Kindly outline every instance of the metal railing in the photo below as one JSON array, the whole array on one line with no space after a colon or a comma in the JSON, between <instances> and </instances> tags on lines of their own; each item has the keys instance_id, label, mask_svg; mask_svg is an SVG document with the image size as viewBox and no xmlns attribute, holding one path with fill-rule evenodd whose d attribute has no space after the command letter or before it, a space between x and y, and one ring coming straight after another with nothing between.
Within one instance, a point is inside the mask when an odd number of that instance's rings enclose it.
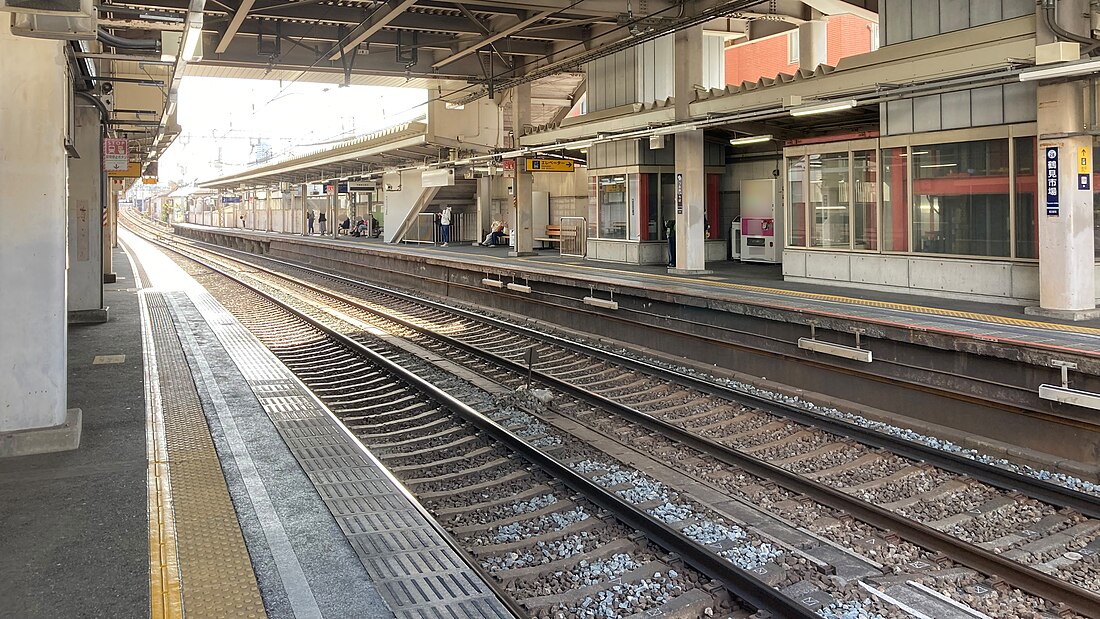
<instances>
[{"instance_id":1,"label":"metal railing","mask_svg":"<svg viewBox=\"0 0 1100 619\"><path fill-rule=\"evenodd\" d=\"M587 223L585 217L561 217L560 222L560 255L585 258L587 247Z\"/></svg>"}]
</instances>

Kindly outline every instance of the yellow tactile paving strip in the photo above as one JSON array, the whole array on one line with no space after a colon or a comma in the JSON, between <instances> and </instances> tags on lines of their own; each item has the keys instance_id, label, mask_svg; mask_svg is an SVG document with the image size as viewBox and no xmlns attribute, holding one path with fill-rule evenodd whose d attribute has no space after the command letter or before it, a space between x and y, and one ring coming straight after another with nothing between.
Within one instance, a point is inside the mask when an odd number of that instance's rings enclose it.
<instances>
[{"instance_id":1,"label":"yellow tactile paving strip","mask_svg":"<svg viewBox=\"0 0 1100 619\"><path fill-rule=\"evenodd\" d=\"M751 285L707 280L707 285L722 288L820 301L824 301L925 314L967 319L983 322L1047 330L1094 335L1100 335L1100 328L1046 322L988 314L874 300L843 296L814 293ZM672 275L641 273L571 264L570 268L588 269L597 272L634 277L653 278L687 284L698 283L697 278L689 278Z\"/></svg>"},{"instance_id":2,"label":"yellow tactile paving strip","mask_svg":"<svg viewBox=\"0 0 1100 619\"><path fill-rule=\"evenodd\" d=\"M225 617L258 618L266 616L251 563L196 390L164 300L159 294L147 294L146 299L156 357L163 425L154 423L150 431L150 445L158 462L155 475L150 473L151 585L152 617L221 618ZM178 585L172 584L172 540L163 538L172 526L175 530L174 550L178 560ZM157 432L162 435L166 453L156 454ZM157 505L157 519L154 523L153 503ZM178 587L181 594L177 597L172 587Z\"/></svg>"}]
</instances>

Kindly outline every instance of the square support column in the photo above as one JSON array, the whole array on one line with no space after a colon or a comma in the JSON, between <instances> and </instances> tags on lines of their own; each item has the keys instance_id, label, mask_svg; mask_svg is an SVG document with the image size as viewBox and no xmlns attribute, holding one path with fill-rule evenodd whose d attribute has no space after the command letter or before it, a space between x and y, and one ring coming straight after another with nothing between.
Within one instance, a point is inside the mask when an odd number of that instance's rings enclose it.
<instances>
[{"instance_id":1,"label":"square support column","mask_svg":"<svg viewBox=\"0 0 1100 619\"><path fill-rule=\"evenodd\" d=\"M532 174L526 170L526 161L522 158L517 158L514 182L513 204L515 208L515 224L512 232L515 242L515 251L510 253L511 256L525 256L534 255L532 226L533 210L532 196L533 182ZM518 148L524 127L531 125L531 83L524 83L512 89L513 133L513 146Z\"/></svg>"},{"instance_id":2,"label":"square support column","mask_svg":"<svg viewBox=\"0 0 1100 619\"><path fill-rule=\"evenodd\" d=\"M704 227L706 184L704 164L704 133L701 129L675 134L676 199L675 214L675 264L668 271L680 274L705 274L705 236ZM696 26L676 32L674 36L676 62L675 85L675 111L678 122L690 120L689 104L695 100L696 86L703 84L702 55L702 26Z\"/></svg>"},{"instance_id":3,"label":"square support column","mask_svg":"<svg viewBox=\"0 0 1100 619\"><path fill-rule=\"evenodd\" d=\"M1038 105L1038 129L1039 195L1043 197L1038 205L1040 300L1039 306L1026 308L1026 313L1072 320L1084 320L1100 316L1095 304L1095 269L1092 176L1092 135L1083 134L1084 120L1082 89L1084 82L1070 81L1060 83L1039 85L1037 93Z\"/></svg>"},{"instance_id":4,"label":"square support column","mask_svg":"<svg viewBox=\"0 0 1100 619\"><path fill-rule=\"evenodd\" d=\"M6 369L0 373L0 456L75 449L79 444L81 424L78 411L67 411L66 234L67 158L64 146L69 83L66 76L65 42L13 37L5 20L0 26L0 78L11 87L0 90L0 132L5 144L19 147L0 149L0 208L4 222L0 229L0 304L0 365Z\"/></svg>"}]
</instances>

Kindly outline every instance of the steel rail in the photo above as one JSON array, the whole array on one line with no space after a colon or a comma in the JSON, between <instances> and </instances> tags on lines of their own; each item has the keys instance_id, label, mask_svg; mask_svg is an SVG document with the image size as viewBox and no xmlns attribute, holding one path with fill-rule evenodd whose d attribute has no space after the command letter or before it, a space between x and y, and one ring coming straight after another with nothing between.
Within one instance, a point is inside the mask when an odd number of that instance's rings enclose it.
<instances>
[{"instance_id":1,"label":"steel rail","mask_svg":"<svg viewBox=\"0 0 1100 619\"><path fill-rule=\"evenodd\" d=\"M894 532L904 539L923 547L941 552L962 564L983 573L999 575L1008 583L1045 599L1064 603L1087 616L1100 617L1100 595L1063 582L1020 563L1015 562L877 506L687 431L630 407L536 370L532 373L542 382L602 408L611 410L632 421L759 477L773 480L790 491L799 493L881 529ZM394 316L383 314L384 318L429 337L440 340L522 374L528 371L526 366ZM733 390L726 389L698 380L717 395L728 395L732 392L758 406L762 403L787 413L803 412ZM325 295L332 296L373 313L378 313L338 294L324 290L294 278L295 283ZM382 291L412 302L459 313L463 311L391 291ZM531 330L471 314L471 318L526 332ZM613 357L631 362L632 366L657 370L662 368L609 353ZM922 450L910 451L921 445L908 441L900 441L899 447L916 454ZM679 373L664 370L662 375L689 378ZM865 431L880 441L886 435ZM835 423L847 433L850 424ZM967 459L961 459L966 466L980 464ZM565 344L586 349L583 345L561 340ZM539 340L561 338L537 334ZM326 275L362 285L346 277ZM1061 495L1064 489L1048 483ZM981 465L998 473L1008 473L995 468ZM1010 474L1015 478L1031 479L1017 474ZM1093 496L1083 495L1093 504ZM819 425L816 419L808 425Z\"/></svg>"},{"instance_id":2,"label":"steel rail","mask_svg":"<svg viewBox=\"0 0 1100 619\"><path fill-rule=\"evenodd\" d=\"M336 343L384 368L476 427L492 436L535 464L546 469L594 503L613 514L622 522L643 533L650 539L684 559L686 563L718 582L737 597L757 609L770 611L792 619L819 619L819 615L694 541L675 529L608 491L551 456L537 449L498 423L374 350L338 332L213 265L173 247L158 243L162 246L222 275L260 296L322 332ZM467 554L432 517L429 521L465 558ZM490 576L487 581L498 595L502 593ZM470 566L484 576L482 568L474 563ZM505 594L501 601L515 601ZM336 296L324 291L317 291L325 295ZM286 275L271 273L281 278Z\"/></svg>"},{"instance_id":3,"label":"steel rail","mask_svg":"<svg viewBox=\"0 0 1100 619\"><path fill-rule=\"evenodd\" d=\"M448 312L514 332L579 353L585 354L644 372L783 417L907 457L932 464L945 470L970 477L1005 490L1021 492L1031 497L1056 506L1070 508L1090 517L1100 519L1100 497L1052 483L909 440L872 430L825 415L770 400L747 391L723 385L651 363L594 347L499 319L311 267L263 255L265 260L439 310ZM321 293L336 296L340 295L292 277L296 283ZM442 337L411 323L403 324L420 332ZM354 300L341 297L344 301L371 311ZM253 262L244 261L253 266L261 268ZM390 320L401 320L387 316Z\"/></svg>"}]
</instances>

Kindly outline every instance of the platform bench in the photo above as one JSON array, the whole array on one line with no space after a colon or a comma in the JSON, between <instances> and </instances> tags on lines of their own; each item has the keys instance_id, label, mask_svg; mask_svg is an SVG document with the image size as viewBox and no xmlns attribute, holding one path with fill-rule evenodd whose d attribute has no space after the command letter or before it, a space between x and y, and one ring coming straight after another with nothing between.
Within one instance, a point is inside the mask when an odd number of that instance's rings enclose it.
<instances>
[{"instance_id":1,"label":"platform bench","mask_svg":"<svg viewBox=\"0 0 1100 619\"><path fill-rule=\"evenodd\" d=\"M546 225L546 236L535 238L532 240L541 242L545 244L556 243L561 243L560 235L561 233L559 225Z\"/></svg>"}]
</instances>

